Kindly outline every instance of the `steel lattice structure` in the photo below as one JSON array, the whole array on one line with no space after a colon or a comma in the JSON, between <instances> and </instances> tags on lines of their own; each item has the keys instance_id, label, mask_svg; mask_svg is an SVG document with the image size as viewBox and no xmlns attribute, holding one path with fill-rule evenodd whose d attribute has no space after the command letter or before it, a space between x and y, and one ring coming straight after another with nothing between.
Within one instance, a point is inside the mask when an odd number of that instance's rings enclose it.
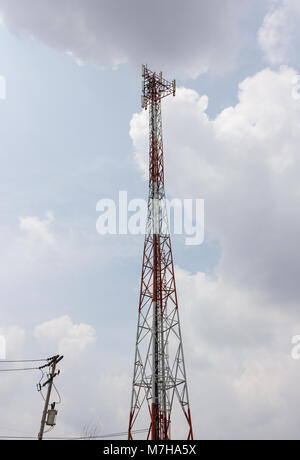
<instances>
[{"instance_id":1,"label":"steel lattice structure","mask_svg":"<svg viewBox=\"0 0 300 460\"><path fill-rule=\"evenodd\" d=\"M162 78L162 74L156 74L143 65L143 86L142 107L150 112L149 198L148 203L148 215L143 260L136 346L132 395L129 425L128 439L133 440L133 431L139 423L149 423L148 439L157 440L171 440L171 417L176 401L186 426L186 436L188 440L193 440L193 433L182 341L171 243L166 202L164 175L164 163L161 108L161 100L165 97L176 93L176 81L171 83Z\"/></svg>"}]
</instances>

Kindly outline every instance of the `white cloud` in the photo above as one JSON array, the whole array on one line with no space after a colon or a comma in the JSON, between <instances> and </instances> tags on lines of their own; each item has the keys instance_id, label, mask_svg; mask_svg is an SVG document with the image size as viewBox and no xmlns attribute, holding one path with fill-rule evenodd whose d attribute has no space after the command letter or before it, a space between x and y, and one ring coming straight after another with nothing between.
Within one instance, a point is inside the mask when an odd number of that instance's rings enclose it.
<instances>
[{"instance_id":1,"label":"white cloud","mask_svg":"<svg viewBox=\"0 0 300 460\"><path fill-rule=\"evenodd\" d=\"M19 358L20 354L22 354L22 350L25 343L26 334L24 329L18 326L10 326L8 327L0 327L0 336L4 337L5 341L6 355L6 359L10 360L12 359Z\"/></svg>"},{"instance_id":2,"label":"white cloud","mask_svg":"<svg viewBox=\"0 0 300 460\"><path fill-rule=\"evenodd\" d=\"M299 38L300 8L299 0L281 0L279 1L273 1L271 9L266 16L262 25L258 33L258 40L267 60L273 65L290 63L295 56L297 43Z\"/></svg>"},{"instance_id":3,"label":"white cloud","mask_svg":"<svg viewBox=\"0 0 300 460\"><path fill-rule=\"evenodd\" d=\"M300 367L298 362L291 359L290 339L294 326L300 330L299 315L273 309L271 305L266 305L264 300L260 295L231 284L220 278L212 280L201 272L193 275L177 267L176 273L183 331L184 344L195 432L205 439L261 439L296 438L299 415L293 409L297 382L300 376ZM231 417L227 419L230 411Z\"/></svg>"},{"instance_id":4,"label":"white cloud","mask_svg":"<svg viewBox=\"0 0 300 460\"><path fill-rule=\"evenodd\" d=\"M206 199L206 231L208 235L219 240L222 251L222 259L217 271L220 275L250 288L258 290L278 304L297 305L300 293L297 273L299 272L299 246L297 242L300 225L298 209L300 204L299 182L300 104L292 98L292 81L296 73L293 69L285 67L276 73L267 69L242 82L240 86L238 104L223 111L212 121L205 113L207 99L193 91L182 88L178 90L178 97L165 103L163 110L165 141L167 181L167 191L172 197L187 198L192 196ZM135 148L135 155L141 167L145 166L146 142L145 138L146 126L145 113L134 115L131 124L131 134Z\"/></svg>"},{"instance_id":5,"label":"white cloud","mask_svg":"<svg viewBox=\"0 0 300 460\"><path fill-rule=\"evenodd\" d=\"M52 247L55 243L55 238L50 229L52 224L54 221L54 217L51 212L47 212L45 220L41 220L37 217L20 217L19 221L20 223L20 230L28 234L31 239L41 242Z\"/></svg>"},{"instance_id":6,"label":"white cloud","mask_svg":"<svg viewBox=\"0 0 300 460\"><path fill-rule=\"evenodd\" d=\"M97 391L99 394L106 395L105 399L103 402L103 409L108 414L110 414L109 418L112 418L114 423L118 426L123 427L127 427L129 415L130 394L132 383L132 378L125 374L119 375L109 375L101 376L97 384ZM103 429L105 429L104 425Z\"/></svg>"},{"instance_id":7,"label":"white cloud","mask_svg":"<svg viewBox=\"0 0 300 460\"><path fill-rule=\"evenodd\" d=\"M92 326L85 324L74 324L68 316L62 316L62 317L49 321L35 327L34 334L35 338L41 343L44 341L51 342L57 346L57 349L60 354L65 354L69 357L76 357L81 352L85 350L96 341L96 331Z\"/></svg>"},{"instance_id":8,"label":"white cloud","mask_svg":"<svg viewBox=\"0 0 300 460\"><path fill-rule=\"evenodd\" d=\"M194 77L208 70L223 71L232 65L238 52L239 44L239 18L243 8L238 0L212 0L208 3L197 0L189 0L188 6L177 0L155 0L150 3L144 0L125 0L121 1L103 0L74 0L70 3L66 0L22 0L22 4L17 0L0 0L0 9L4 22L12 30L19 34L25 34L34 37L63 52L68 52L78 62L94 61L103 66L117 66L122 63L127 62L140 65L143 61L168 71L176 70L176 75L180 74Z\"/></svg>"}]
</instances>

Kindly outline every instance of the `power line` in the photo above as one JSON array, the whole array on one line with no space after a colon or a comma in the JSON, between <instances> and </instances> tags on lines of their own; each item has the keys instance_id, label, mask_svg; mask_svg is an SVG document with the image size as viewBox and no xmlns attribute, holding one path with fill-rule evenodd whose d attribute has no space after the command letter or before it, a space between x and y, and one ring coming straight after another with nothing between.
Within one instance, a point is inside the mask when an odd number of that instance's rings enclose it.
<instances>
[{"instance_id":1,"label":"power line","mask_svg":"<svg viewBox=\"0 0 300 460\"><path fill-rule=\"evenodd\" d=\"M40 369L36 367L34 368L28 368L12 369L0 369L0 372L8 372L25 371L29 371L38 370Z\"/></svg>"},{"instance_id":2,"label":"power line","mask_svg":"<svg viewBox=\"0 0 300 460\"><path fill-rule=\"evenodd\" d=\"M124 432L122 432L103 435L99 436L77 437L61 437L43 438L46 440L89 440L93 439L95 440L99 439L112 438L124 436L128 436L128 431ZM23 437L11 436L0 436L0 439L17 439L34 440L37 438L35 437L31 437L27 436ZM148 429L144 429L142 430L136 430L132 432L135 434L141 434L149 431Z\"/></svg>"},{"instance_id":3,"label":"power line","mask_svg":"<svg viewBox=\"0 0 300 460\"><path fill-rule=\"evenodd\" d=\"M46 362L50 360L48 359L35 359L31 360L27 359L28 360L16 360L12 361L4 360L0 360L0 364L3 363L22 363L39 362Z\"/></svg>"},{"instance_id":4,"label":"power line","mask_svg":"<svg viewBox=\"0 0 300 460\"><path fill-rule=\"evenodd\" d=\"M53 360L57 358L55 357L50 357L52 358L45 359L23 360L17 360L11 361L1 360L0 363L10 364L13 363L29 363L40 362L44 362L48 363L44 365L39 367L21 368L1 369L0 367L0 372L7 372L26 371L41 370L45 368L50 366L53 362Z\"/></svg>"},{"instance_id":5,"label":"power line","mask_svg":"<svg viewBox=\"0 0 300 460\"><path fill-rule=\"evenodd\" d=\"M93 439L99 439L113 437L118 437L128 435L128 431L124 432L110 434L99 436L94 436L77 438L78 440ZM142 429L140 430L135 430L134 432L135 434L144 433L150 431L147 429Z\"/></svg>"}]
</instances>

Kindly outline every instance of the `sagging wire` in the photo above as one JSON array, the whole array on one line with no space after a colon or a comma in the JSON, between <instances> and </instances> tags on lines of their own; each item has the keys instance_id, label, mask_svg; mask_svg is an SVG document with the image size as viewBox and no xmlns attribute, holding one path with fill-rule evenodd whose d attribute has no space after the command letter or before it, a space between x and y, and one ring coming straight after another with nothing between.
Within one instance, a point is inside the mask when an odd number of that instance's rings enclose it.
<instances>
[{"instance_id":1,"label":"sagging wire","mask_svg":"<svg viewBox=\"0 0 300 460\"><path fill-rule=\"evenodd\" d=\"M50 427L48 430L44 431L44 434L49 433L52 431L54 431L52 430L56 427L52 426L54 427Z\"/></svg>"},{"instance_id":2,"label":"sagging wire","mask_svg":"<svg viewBox=\"0 0 300 460\"><path fill-rule=\"evenodd\" d=\"M44 401L45 401L45 398L42 391L42 384L41 384L44 378L45 374L43 370L44 369L39 369L42 375L40 380L38 384L37 385L37 389L38 391L41 395Z\"/></svg>"},{"instance_id":3,"label":"sagging wire","mask_svg":"<svg viewBox=\"0 0 300 460\"><path fill-rule=\"evenodd\" d=\"M54 382L53 381L53 386L58 396L59 400L58 402L55 402L55 405L60 405L62 401L61 398L60 394Z\"/></svg>"}]
</instances>

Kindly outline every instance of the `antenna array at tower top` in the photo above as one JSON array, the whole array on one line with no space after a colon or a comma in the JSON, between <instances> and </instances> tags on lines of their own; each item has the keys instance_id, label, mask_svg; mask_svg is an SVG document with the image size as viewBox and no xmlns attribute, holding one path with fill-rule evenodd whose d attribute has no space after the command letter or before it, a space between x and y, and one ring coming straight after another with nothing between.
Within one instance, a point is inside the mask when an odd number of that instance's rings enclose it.
<instances>
[{"instance_id":1,"label":"antenna array at tower top","mask_svg":"<svg viewBox=\"0 0 300 460\"><path fill-rule=\"evenodd\" d=\"M158 102L162 99L172 94L175 96L176 94L176 80L173 80L173 82L170 82L163 78L162 71L158 74L150 70L147 66L143 65L142 68L143 85L142 94L142 108L147 109L149 104L154 101Z\"/></svg>"}]
</instances>

